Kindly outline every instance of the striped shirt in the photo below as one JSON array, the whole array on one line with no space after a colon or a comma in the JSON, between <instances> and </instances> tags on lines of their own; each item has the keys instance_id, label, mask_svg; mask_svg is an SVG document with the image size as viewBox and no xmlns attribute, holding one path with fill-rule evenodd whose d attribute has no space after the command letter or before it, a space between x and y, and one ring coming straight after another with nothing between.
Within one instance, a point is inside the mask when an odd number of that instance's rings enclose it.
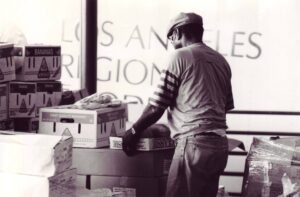
<instances>
[{"instance_id":1,"label":"striped shirt","mask_svg":"<svg viewBox=\"0 0 300 197\"><path fill-rule=\"evenodd\" d=\"M166 65L166 68L162 70L160 80L154 93L149 100L149 104L168 110L168 121L171 131L171 136L176 138L181 135L196 134L202 132L215 132L221 135L225 135L226 123L226 112L234 107L231 84L231 71L229 66L224 57L204 44L196 43L176 50L171 54Z\"/></svg>"},{"instance_id":2,"label":"striped shirt","mask_svg":"<svg viewBox=\"0 0 300 197\"><path fill-rule=\"evenodd\" d=\"M157 107L160 107L165 109L169 106L171 106L174 101L175 97L176 99L178 89L179 87L179 79L173 74L170 71L166 70L162 70L160 80L158 84L157 88L152 97L151 96L149 100L150 104L151 104Z\"/></svg>"}]
</instances>

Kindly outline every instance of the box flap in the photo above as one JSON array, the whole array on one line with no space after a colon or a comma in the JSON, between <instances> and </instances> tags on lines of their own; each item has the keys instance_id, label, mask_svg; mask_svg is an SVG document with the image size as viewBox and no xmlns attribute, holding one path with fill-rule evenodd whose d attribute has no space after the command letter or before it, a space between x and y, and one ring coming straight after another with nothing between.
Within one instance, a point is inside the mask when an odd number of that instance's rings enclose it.
<instances>
[{"instance_id":1,"label":"box flap","mask_svg":"<svg viewBox=\"0 0 300 197\"><path fill-rule=\"evenodd\" d=\"M9 134L6 132L1 132L0 137L0 171L14 173L30 175L43 176L49 177L63 171L68 168L72 165L72 157L71 153L72 147L72 137L68 136L56 136L40 134L21 134L13 132Z\"/></svg>"},{"instance_id":2,"label":"box flap","mask_svg":"<svg viewBox=\"0 0 300 197\"><path fill-rule=\"evenodd\" d=\"M7 133L3 132L0 132L0 143L7 143L25 146L36 146L49 147L53 147L62 140L65 140L72 137L69 136L57 136L53 135L37 134L22 134L14 132L11 132L11 135Z\"/></svg>"},{"instance_id":3,"label":"box flap","mask_svg":"<svg viewBox=\"0 0 300 197\"><path fill-rule=\"evenodd\" d=\"M228 138L228 150L231 151L236 148L240 148L242 150L246 151L245 148L244 143L241 141L236 139L230 138Z\"/></svg>"}]
</instances>

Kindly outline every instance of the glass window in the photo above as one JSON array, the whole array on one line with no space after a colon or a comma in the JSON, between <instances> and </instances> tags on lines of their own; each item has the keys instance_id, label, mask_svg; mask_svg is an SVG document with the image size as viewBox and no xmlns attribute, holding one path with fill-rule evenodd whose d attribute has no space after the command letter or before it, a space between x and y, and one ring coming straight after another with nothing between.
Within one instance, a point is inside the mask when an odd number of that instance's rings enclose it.
<instances>
[{"instance_id":1,"label":"glass window","mask_svg":"<svg viewBox=\"0 0 300 197\"><path fill-rule=\"evenodd\" d=\"M168 4L172 1L164 0L143 1L135 0L120 1L112 0L102 0L98 2L98 24L99 28L98 47L98 80L97 84L99 92L108 92L123 100L127 100L145 104L153 89L154 85L158 80L160 71L163 66L164 58L170 45L167 40L165 33L166 25L172 13L172 7Z\"/></svg>"},{"instance_id":2,"label":"glass window","mask_svg":"<svg viewBox=\"0 0 300 197\"><path fill-rule=\"evenodd\" d=\"M203 40L205 44L216 50L223 55L231 65L232 73L232 83L236 109L263 110L287 110L296 111L300 109L299 75L300 71L298 50L300 37L300 27L297 20L300 16L300 3L296 0L280 0L276 1L262 0L246 0L242 1L222 0L153 0L149 1L133 0L99 0L98 5L98 24L99 28L98 47L98 92L110 92L121 99L132 100L146 104L158 80L159 73L165 65L164 61L169 51L173 50L166 37L166 29L170 19L180 12L195 12L203 16L205 30Z\"/></svg>"}]
</instances>

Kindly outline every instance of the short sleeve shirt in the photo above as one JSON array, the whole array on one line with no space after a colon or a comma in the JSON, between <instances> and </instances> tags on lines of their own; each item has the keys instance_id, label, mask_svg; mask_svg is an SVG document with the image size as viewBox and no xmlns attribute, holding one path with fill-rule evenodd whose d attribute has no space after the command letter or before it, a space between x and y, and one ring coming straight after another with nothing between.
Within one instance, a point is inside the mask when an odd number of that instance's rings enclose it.
<instances>
[{"instance_id":1,"label":"short sleeve shirt","mask_svg":"<svg viewBox=\"0 0 300 197\"><path fill-rule=\"evenodd\" d=\"M178 49L171 53L166 65L166 68L162 70L160 80L156 89L149 100L149 104L168 110L168 122L171 129L171 136L173 137L195 131L202 132L206 130L221 129L226 129L226 112L234 107L231 83L231 72L230 67L224 57L214 50L202 43L197 43Z\"/></svg>"}]
</instances>

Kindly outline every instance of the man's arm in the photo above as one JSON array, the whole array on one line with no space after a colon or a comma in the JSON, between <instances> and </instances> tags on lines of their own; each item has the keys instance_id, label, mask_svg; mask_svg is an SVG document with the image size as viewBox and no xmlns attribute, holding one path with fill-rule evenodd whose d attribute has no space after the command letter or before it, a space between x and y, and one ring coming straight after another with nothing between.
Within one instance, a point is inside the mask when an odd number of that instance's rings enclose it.
<instances>
[{"instance_id":1,"label":"man's arm","mask_svg":"<svg viewBox=\"0 0 300 197\"><path fill-rule=\"evenodd\" d=\"M230 83L229 92L227 94L226 102L225 111L227 112L233 109L234 109L234 103L232 91L231 85Z\"/></svg>"},{"instance_id":2,"label":"man's arm","mask_svg":"<svg viewBox=\"0 0 300 197\"><path fill-rule=\"evenodd\" d=\"M146 129L150 126L158 121L162 116L165 110L165 109L148 104L144 110L142 114L138 120L133 124L133 127L136 133L139 134L140 134L140 132Z\"/></svg>"},{"instance_id":3,"label":"man's arm","mask_svg":"<svg viewBox=\"0 0 300 197\"><path fill-rule=\"evenodd\" d=\"M133 155L135 152L137 142L140 137L141 132L160 119L164 112L168 107L172 105L176 98L179 85L179 80L177 76L171 72L167 70L162 70L161 77L157 87L153 95L149 99L149 103L143 112L140 118L134 123L132 128L126 131L125 135L123 136L123 140L122 144L124 152L128 155Z\"/></svg>"},{"instance_id":4,"label":"man's arm","mask_svg":"<svg viewBox=\"0 0 300 197\"><path fill-rule=\"evenodd\" d=\"M136 144L138 140L140 137L141 132L159 120L163 114L165 110L165 109L148 104L140 117L133 125L131 129L127 130L125 134L122 139L122 148L126 154L130 156L135 154L136 150Z\"/></svg>"}]
</instances>

